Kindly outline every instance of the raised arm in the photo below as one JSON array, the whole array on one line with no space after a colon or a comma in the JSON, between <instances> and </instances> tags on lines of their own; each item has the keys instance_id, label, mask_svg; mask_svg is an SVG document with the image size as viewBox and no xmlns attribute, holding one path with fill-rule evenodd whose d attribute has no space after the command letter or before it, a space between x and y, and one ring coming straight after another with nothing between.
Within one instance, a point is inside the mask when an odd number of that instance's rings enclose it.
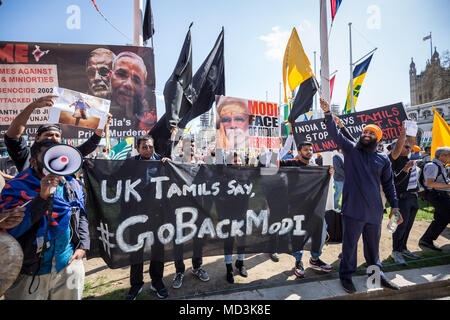
<instances>
[{"instance_id":1,"label":"raised arm","mask_svg":"<svg viewBox=\"0 0 450 320\"><path fill-rule=\"evenodd\" d=\"M402 123L401 131L398 139L391 154L393 160L395 160L399 157L407 139L408 139L408 143L412 146L415 145L415 137L413 136L406 136L405 120Z\"/></svg>"},{"instance_id":2,"label":"raised arm","mask_svg":"<svg viewBox=\"0 0 450 320\"><path fill-rule=\"evenodd\" d=\"M321 98L320 101L320 106L324 112L325 118L325 123L329 134L338 145L342 149L345 151L349 151L354 147L354 143L347 138L339 131L333 118L331 113L329 104Z\"/></svg>"},{"instance_id":3,"label":"raised arm","mask_svg":"<svg viewBox=\"0 0 450 320\"><path fill-rule=\"evenodd\" d=\"M18 138L22 135L25 130L25 128L30 116L34 110L38 108L51 107L54 103L52 99L59 96L53 95L49 95L47 96L43 96L26 106L24 110L15 117L7 131L6 134L9 138Z\"/></svg>"},{"instance_id":4,"label":"raised arm","mask_svg":"<svg viewBox=\"0 0 450 320\"><path fill-rule=\"evenodd\" d=\"M285 144L278 155L278 159L280 160L287 154L289 150L291 150L294 139L293 136L293 131L292 129L290 133L287 138Z\"/></svg>"}]
</instances>

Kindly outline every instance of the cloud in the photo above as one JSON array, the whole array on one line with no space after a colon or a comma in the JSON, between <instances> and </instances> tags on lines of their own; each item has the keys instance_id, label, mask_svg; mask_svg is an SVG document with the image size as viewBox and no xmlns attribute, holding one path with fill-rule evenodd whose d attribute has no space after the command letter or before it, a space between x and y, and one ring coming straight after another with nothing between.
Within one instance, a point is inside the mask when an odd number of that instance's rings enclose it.
<instances>
[{"instance_id":1,"label":"cloud","mask_svg":"<svg viewBox=\"0 0 450 320\"><path fill-rule=\"evenodd\" d=\"M270 60L281 61L283 60L285 49L291 33L291 31L282 31L279 26L274 26L271 33L264 35L259 36L258 38L266 43L267 49L265 53L267 58ZM310 21L305 19L302 24L296 27L298 33L301 34L305 32L305 30L313 28Z\"/></svg>"},{"instance_id":2,"label":"cloud","mask_svg":"<svg viewBox=\"0 0 450 320\"><path fill-rule=\"evenodd\" d=\"M272 32L266 35L262 35L257 38L265 42L268 48L265 53L267 58L270 60L282 61L287 42L290 36L290 31L281 31L279 26L272 27Z\"/></svg>"},{"instance_id":3,"label":"cloud","mask_svg":"<svg viewBox=\"0 0 450 320\"><path fill-rule=\"evenodd\" d=\"M155 93L156 99L162 101L164 101L164 95L163 94L159 94Z\"/></svg>"}]
</instances>

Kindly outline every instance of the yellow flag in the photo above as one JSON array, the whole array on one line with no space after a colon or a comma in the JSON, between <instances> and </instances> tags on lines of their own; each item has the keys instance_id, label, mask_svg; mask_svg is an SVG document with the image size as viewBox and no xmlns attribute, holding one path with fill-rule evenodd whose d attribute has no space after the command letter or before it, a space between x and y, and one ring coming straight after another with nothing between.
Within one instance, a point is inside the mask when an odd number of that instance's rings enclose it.
<instances>
[{"instance_id":1,"label":"yellow flag","mask_svg":"<svg viewBox=\"0 0 450 320\"><path fill-rule=\"evenodd\" d=\"M439 114L434 107L432 107L434 111L434 116L432 133L431 152L431 159L433 159L435 154L436 149L440 147L450 147L450 127L445 121Z\"/></svg>"},{"instance_id":2,"label":"yellow flag","mask_svg":"<svg viewBox=\"0 0 450 320\"><path fill-rule=\"evenodd\" d=\"M313 76L314 76L311 66L310 62L304 51L302 44L295 28L293 28L290 38L287 44L283 61L283 80L285 97L283 101L288 102L287 92L286 91L287 87L286 84L288 83L290 91L292 91L303 82Z\"/></svg>"}]
</instances>

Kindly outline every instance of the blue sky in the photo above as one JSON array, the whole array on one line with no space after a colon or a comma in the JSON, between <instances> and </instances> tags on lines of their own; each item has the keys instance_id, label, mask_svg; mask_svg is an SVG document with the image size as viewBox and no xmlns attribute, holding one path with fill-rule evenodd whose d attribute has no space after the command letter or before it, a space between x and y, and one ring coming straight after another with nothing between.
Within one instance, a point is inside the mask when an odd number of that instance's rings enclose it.
<instances>
[{"instance_id":1,"label":"blue sky","mask_svg":"<svg viewBox=\"0 0 450 320\"><path fill-rule=\"evenodd\" d=\"M314 51L316 51L318 79L320 66L319 0L229 0L225 1L201 0L152 0L152 6L156 31L154 36L156 85L158 117L164 113L162 93L166 81L172 72L176 62L190 22L194 22L192 29L194 73L208 55L223 25L225 29L225 61L226 95L251 99L279 102L282 77L282 61L284 50L292 29L296 27L305 50L314 68ZM359 111L399 102L409 105L409 65L413 56L418 72L425 70L426 60L430 58L430 42L421 40L432 31L433 44L441 54L450 48L450 0L343 0L332 27L329 42L330 73L338 69L332 102L344 107L349 79L349 46L348 23L352 23L353 62L357 60L376 47L376 51L363 84L356 107ZM133 43L133 0L96 0L97 5L103 13L125 36L114 29L98 14L90 0L4 0L0 10L0 41L17 41L124 45ZM66 23L71 14L66 11L72 4L80 8L80 29L69 29Z\"/></svg>"}]
</instances>

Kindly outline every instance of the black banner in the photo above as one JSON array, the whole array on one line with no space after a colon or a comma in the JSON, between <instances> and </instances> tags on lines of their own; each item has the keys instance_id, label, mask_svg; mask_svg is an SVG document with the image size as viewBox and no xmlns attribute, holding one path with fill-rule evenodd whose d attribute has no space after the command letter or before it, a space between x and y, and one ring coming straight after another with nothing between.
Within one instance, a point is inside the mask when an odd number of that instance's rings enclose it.
<instances>
[{"instance_id":1,"label":"black banner","mask_svg":"<svg viewBox=\"0 0 450 320\"><path fill-rule=\"evenodd\" d=\"M53 87L65 88L112 101L110 111L113 117L110 127L110 137L118 137L141 136L146 134L157 121L155 91L155 74L153 49L146 47L98 45L42 43L0 42L0 133L4 133L14 119L29 103L38 98L53 93ZM38 126L48 122L48 108L35 109L28 121L25 135L34 136ZM62 125L64 133L64 138L74 138L87 139L93 134L93 130L66 125Z\"/></svg>"},{"instance_id":2,"label":"black banner","mask_svg":"<svg viewBox=\"0 0 450 320\"><path fill-rule=\"evenodd\" d=\"M144 161L130 159L122 161L98 160L86 160L83 169L87 190L87 207L90 225L91 247L88 257L101 256L110 268L118 268L148 260L165 261L237 253L291 253L302 249L319 251L329 180L328 167L276 168L255 168L212 165L176 164L172 162Z\"/></svg>"},{"instance_id":3,"label":"black banner","mask_svg":"<svg viewBox=\"0 0 450 320\"><path fill-rule=\"evenodd\" d=\"M390 140L398 138L402 125L402 121L406 120L407 116L402 103L395 104L350 114L340 115L338 116L342 123L354 138L358 139L366 124L375 124L381 128L383 132L382 140ZM297 145L303 141L308 141L313 143L313 148L314 152L319 152L332 151L338 149L337 144L329 136L323 119L300 122L296 122L294 126L294 138Z\"/></svg>"}]
</instances>

